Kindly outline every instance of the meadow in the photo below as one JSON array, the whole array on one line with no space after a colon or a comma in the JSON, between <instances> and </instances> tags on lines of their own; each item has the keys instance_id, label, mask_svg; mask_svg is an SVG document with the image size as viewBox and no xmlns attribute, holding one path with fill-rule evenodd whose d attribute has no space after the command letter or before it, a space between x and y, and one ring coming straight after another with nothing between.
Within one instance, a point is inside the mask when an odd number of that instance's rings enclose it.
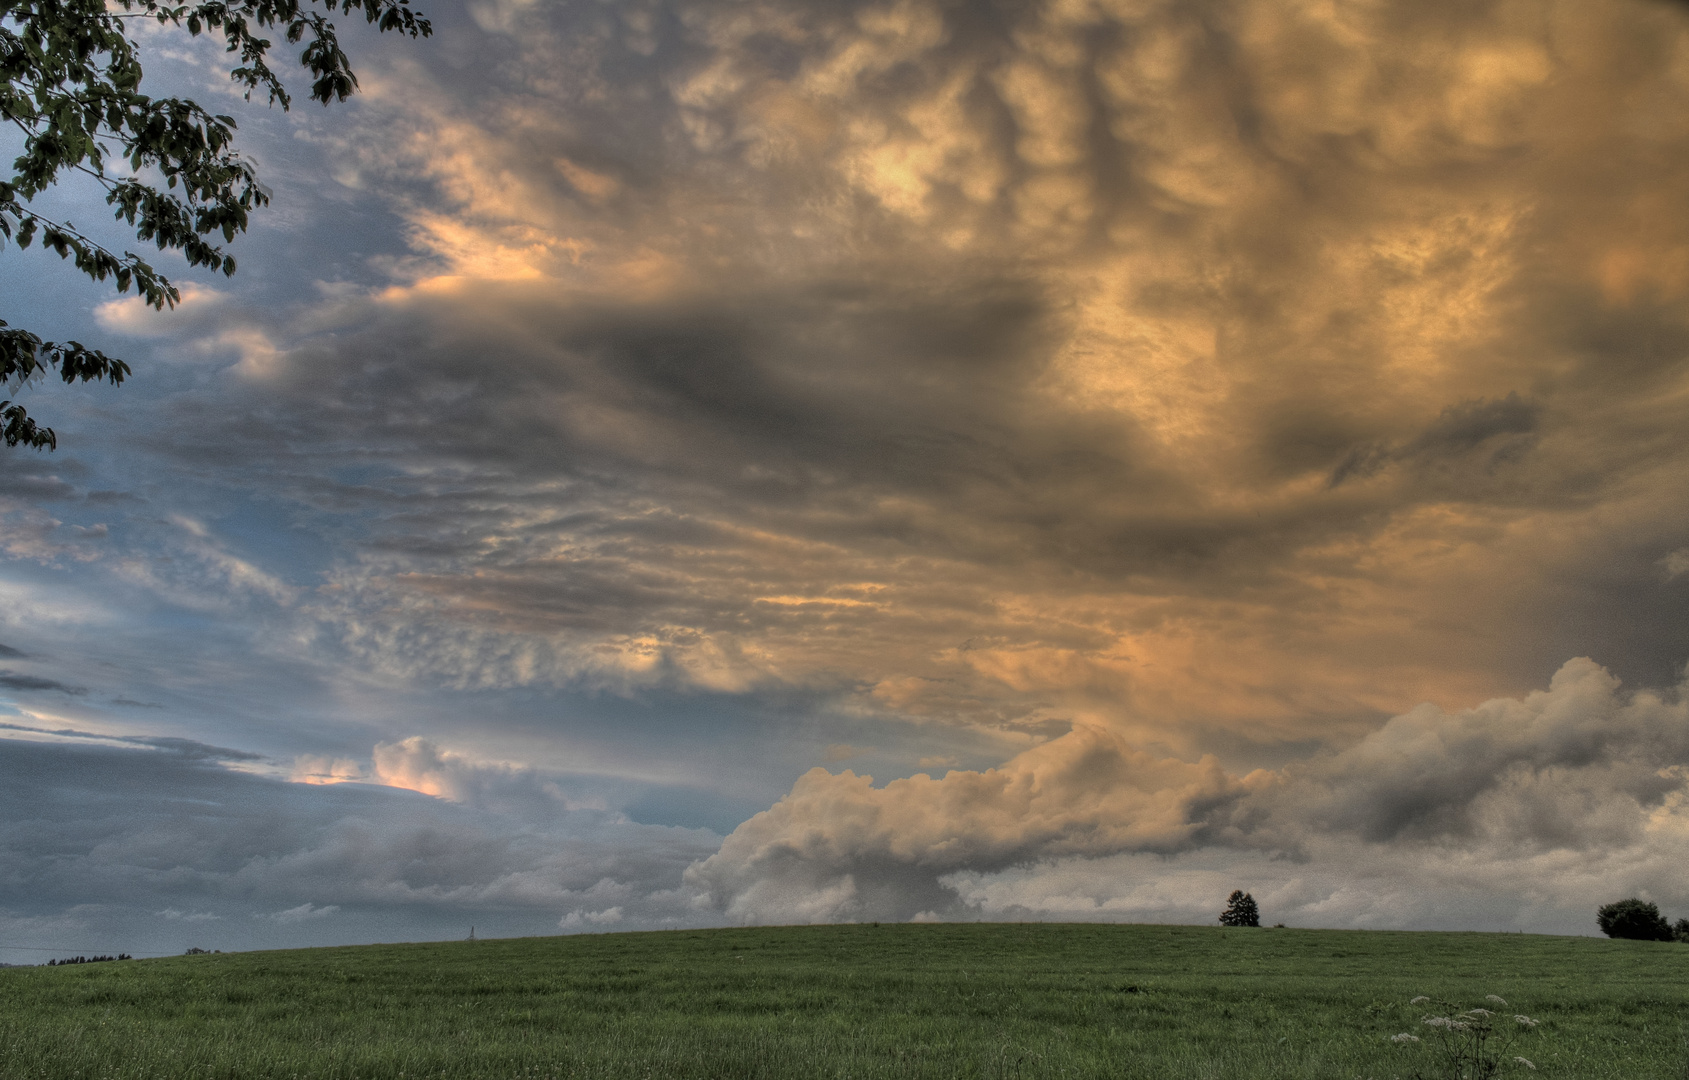
<instances>
[{"instance_id":1,"label":"meadow","mask_svg":"<svg viewBox=\"0 0 1689 1080\"><path fill-rule=\"evenodd\" d=\"M1514 1049L1538 1067L1501 1074L1632 1080L1682 1080L1689 1072L1689 945L1524 935L1050 924L889 924L642 933L224 954L0 971L0 1076L10 1080L147 1080L421 1078L1011 1078L1015 1077L1405 1079L1431 1064L1424 1044L1392 1044L1389 1035L1416 1030L1427 1006L1408 1004L1418 994L1481 1006L1489 993L1541 1021Z\"/></svg>"}]
</instances>

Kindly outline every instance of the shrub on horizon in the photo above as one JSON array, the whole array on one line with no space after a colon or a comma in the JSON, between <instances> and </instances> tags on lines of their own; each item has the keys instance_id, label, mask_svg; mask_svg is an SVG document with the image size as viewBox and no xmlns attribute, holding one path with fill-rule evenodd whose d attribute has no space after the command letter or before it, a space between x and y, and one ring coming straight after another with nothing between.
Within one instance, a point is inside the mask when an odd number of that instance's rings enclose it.
<instances>
[{"instance_id":1,"label":"shrub on horizon","mask_svg":"<svg viewBox=\"0 0 1689 1080\"><path fill-rule=\"evenodd\" d=\"M1598 927L1609 938L1655 941L1671 941L1676 939L1672 927L1660 913L1656 904L1633 897L1602 906L1597 911ZM1689 920L1679 920L1679 927L1689 930Z\"/></svg>"}]
</instances>

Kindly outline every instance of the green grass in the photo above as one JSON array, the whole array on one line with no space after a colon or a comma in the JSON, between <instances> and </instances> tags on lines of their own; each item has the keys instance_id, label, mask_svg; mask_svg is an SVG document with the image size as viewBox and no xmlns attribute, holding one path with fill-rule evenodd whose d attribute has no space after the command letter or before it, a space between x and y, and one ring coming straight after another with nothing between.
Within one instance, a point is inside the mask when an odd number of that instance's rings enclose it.
<instances>
[{"instance_id":1,"label":"green grass","mask_svg":"<svg viewBox=\"0 0 1689 1080\"><path fill-rule=\"evenodd\" d=\"M1388 1035L1416 1028L1425 1008L1406 1004L1419 993L1477 1005L1490 992L1543 1022L1516 1046L1545 1076L1657 1080L1689 1078L1689 946L1546 936L1044 924L967 924L810 927L607 935L230 954L0 971L0 1077L13 1078L232 1078L615 1077L619 1078L904 1077L1372 1078L1407 1077L1428 1061L1424 1048L1391 1045Z\"/></svg>"}]
</instances>

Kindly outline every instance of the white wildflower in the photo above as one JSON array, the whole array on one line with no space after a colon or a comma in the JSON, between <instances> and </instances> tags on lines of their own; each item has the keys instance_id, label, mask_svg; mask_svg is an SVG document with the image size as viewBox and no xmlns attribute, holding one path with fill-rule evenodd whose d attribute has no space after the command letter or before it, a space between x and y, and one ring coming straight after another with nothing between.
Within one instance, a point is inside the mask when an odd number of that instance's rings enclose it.
<instances>
[{"instance_id":1,"label":"white wildflower","mask_svg":"<svg viewBox=\"0 0 1689 1080\"><path fill-rule=\"evenodd\" d=\"M1391 1042L1398 1043L1419 1042L1421 1041L1419 1037L1406 1033L1400 1033L1391 1037Z\"/></svg>"},{"instance_id":2,"label":"white wildflower","mask_svg":"<svg viewBox=\"0 0 1689 1080\"><path fill-rule=\"evenodd\" d=\"M1452 1028L1455 1022L1446 1017L1435 1016L1424 1018L1423 1023L1428 1026L1436 1028Z\"/></svg>"},{"instance_id":3,"label":"white wildflower","mask_svg":"<svg viewBox=\"0 0 1689 1080\"><path fill-rule=\"evenodd\" d=\"M1429 1001L1429 997L1422 995L1414 997L1410 1000L1409 1004L1414 1005Z\"/></svg>"},{"instance_id":4,"label":"white wildflower","mask_svg":"<svg viewBox=\"0 0 1689 1080\"><path fill-rule=\"evenodd\" d=\"M1519 1025L1526 1027L1537 1027L1540 1022L1525 1015L1515 1014L1514 1018Z\"/></svg>"},{"instance_id":5,"label":"white wildflower","mask_svg":"<svg viewBox=\"0 0 1689 1080\"><path fill-rule=\"evenodd\" d=\"M1475 1008L1468 1011L1465 1015L1487 1018L1493 1015L1492 1011L1482 1008Z\"/></svg>"},{"instance_id":6,"label":"white wildflower","mask_svg":"<svg viewBox=\"0 0 1689 1080\"><path fill-rule=\"evenodd\" d=\"M1494 1003L1505 1007L1508 1003L1498 995L1490 994L1485 999Z\"/></svg>"},{"instance_id":7,"label":"white wildflower","mask_svg":"<svg viewBox=\"0 0 1689 1080\"><path fill-rule=\"evenodd\" d=\"M1512 1060L1534 1071L1536 1068L1532 1062L1520 1056L1515 1056Z\"/></svg>"}]
</instances>

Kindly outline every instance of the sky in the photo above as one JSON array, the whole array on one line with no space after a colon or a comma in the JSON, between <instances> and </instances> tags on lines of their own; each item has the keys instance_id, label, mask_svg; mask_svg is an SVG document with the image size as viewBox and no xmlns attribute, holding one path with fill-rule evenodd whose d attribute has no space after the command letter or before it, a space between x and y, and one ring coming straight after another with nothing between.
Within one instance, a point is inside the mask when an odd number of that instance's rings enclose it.
<instances>
[{"instance_id":1,"label":"sky","mask_svg":"<svg viewBox=\"0 0 1689 1080\"><path fill-rule=\"evenodd\" d=\"M274 200L235 243L231 279L155 260L183 289L176 309L158 313L38 251L0 250L0 318L128 358L136 372L122 387L22 386L15 396L59 433L57 452L5 451L0 494L0 963L98 951L137 953L800 922L976 919L1212 923L1235 887L1288 926L1595 932L1594 907L1633 894L1689 916L1689 434L1689 6L1655 0L479 0L419 5L436 27L422 42L342 27L362 91L342 106L244 104L215 45L138 25L152 93L186 93L232 114ZM105 208L74 184L41 201L93 230Z\"/></svg>"}]
</instances>

